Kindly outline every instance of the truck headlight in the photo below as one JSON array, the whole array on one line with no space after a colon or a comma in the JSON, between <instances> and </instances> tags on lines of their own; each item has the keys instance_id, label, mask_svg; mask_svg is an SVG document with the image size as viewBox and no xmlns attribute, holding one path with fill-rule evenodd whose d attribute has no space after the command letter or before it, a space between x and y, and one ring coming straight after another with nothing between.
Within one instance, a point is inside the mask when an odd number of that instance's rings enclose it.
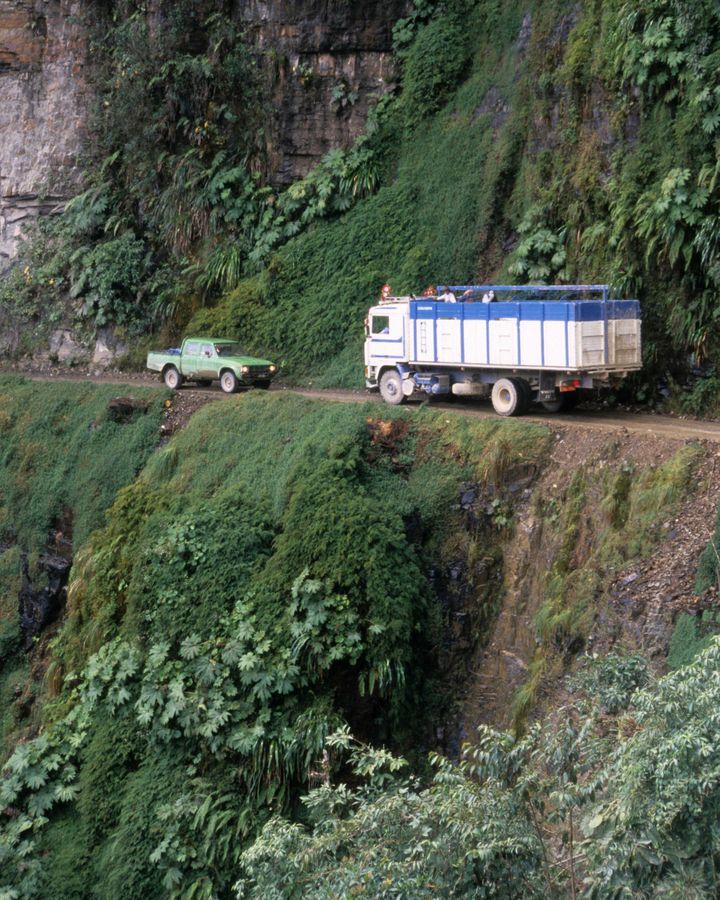
<instances>
[{"instance_id":1,"label":"truck headlight","mask_svg":"<svg viewBox=\"0 0 720 900\"><path fill-rule=\"evenodd\" d=\"M241 370L242 374L249 374L250 371L250 367L246 365L242 365Z\"/></svg>"},{"instance_id":2,"label":"truck headlight","mask_svg":"<svg viewBox=\"0 0 720 900\"><path fill-rule=\"evenodd\" d=\"M270 373L274 373L277 371L277 367L278 366L270 364L269 369Z\"/></svg>"}]
</instances>

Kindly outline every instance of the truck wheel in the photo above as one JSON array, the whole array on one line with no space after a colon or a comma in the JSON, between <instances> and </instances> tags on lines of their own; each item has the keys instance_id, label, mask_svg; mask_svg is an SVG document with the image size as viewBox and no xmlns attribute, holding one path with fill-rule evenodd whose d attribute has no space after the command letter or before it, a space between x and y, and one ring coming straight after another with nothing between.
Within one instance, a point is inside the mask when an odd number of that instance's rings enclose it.
<instances>
[{"instance_id":1,"label":"truck wheel","mask_svg":"<svg viewBox=\"0 0 720 900\"><path fill-rule=\"evenodd\" d=\"M405 399L405 395L403 394L401 378L397 370L391 369L382 374L379 384L380 393L385 402L392 405L400 405Z\"/></svg>"},{"instance_id":2,"label":"truck wheel","mask_svg":"<svg viewBox=\"0 0 720 900\"><path fill-rule=\"evenodd\" d=\"M515 379L500 378L494 383L491 396L492 404L495 412L502 416L508 417L518 415L522 412L522 408L524 396L520 387Z\"/></svg>"},{"instance_id":3,"label":"truck wheel","mask_svg":"<svg viewBox=\"0 0 720 900\"><path fill-rule=\"evenodd\" d=\"M532 399L532 389L528 381L523 378L513 378L512 381L518 386L518 390L521 401L520 404L520 408L516 413L516 415L523 415L528 412Z\"/></svg>"},{"instance_id":4,"label":"truck wheel","mask_svg":"<svg viewBox=\"0 0 720 900\"><path fill-rule=\"evenodd\" d=\"M238 380L234 372L227 370L220 375L220 386L223 391L228 394L235 393L238 389Z\"/></svg>"},{"instance_id":5,"label":"truck wheel","mask_svg":"<svg viewBox=\"0 0 720 900\"><path fill-rule=\"evenodd\" d=\"M172 390L176 390L182 385L182 377L176 367L170 365L163 373L163 381L168 388Z\"/></svg>"}]
</instances>

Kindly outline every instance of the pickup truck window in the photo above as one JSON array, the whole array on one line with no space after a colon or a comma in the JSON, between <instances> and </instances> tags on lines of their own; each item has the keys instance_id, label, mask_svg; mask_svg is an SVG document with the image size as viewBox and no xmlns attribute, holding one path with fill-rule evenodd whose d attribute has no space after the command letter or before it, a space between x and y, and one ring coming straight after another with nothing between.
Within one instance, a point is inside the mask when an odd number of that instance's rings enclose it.
<instances>
[{"instance_id":1,"label":"pickup truck window","mask_svg":"<svg viewBox=\"0 0 720 900\"><path fill-rule=\"evenodd\" d=\"M189 355L198 355L200 345L196 342L192 342L185 345L184 352Z\"/></svg>"},{"instance_id":2,"label":"pickup truck window","mask_svg":"<svg viewBox=\"0 0 720 900\"><path fill-rule=\"evenodd\" d=\"M216 344L215 349L218 356L232 357L233 356L244 356L246 355L239 343L223 343L221 344Z\"/></svg>"},{"instance_id":3,"label":"pickup truck window","mask_svg":"<svg viewBox=\"0 0 720 900\"><path fill-rule=\"evenodd\" d=\"M210 344L203 344L201 351L202 355L206 357L211 357L213 354L213 346Z\"/></svg>"}]
</instances>

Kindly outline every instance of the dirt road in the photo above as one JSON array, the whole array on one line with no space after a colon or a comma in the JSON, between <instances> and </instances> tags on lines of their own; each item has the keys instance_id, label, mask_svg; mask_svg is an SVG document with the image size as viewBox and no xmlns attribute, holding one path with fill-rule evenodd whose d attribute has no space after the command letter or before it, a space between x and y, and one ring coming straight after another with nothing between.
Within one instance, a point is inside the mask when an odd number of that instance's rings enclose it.
<instances>
[{"instance_id":1,"label":"dirt road","mask_svg":"<svg viewBox=\"0 0 720 900\"><path fill-rule=\"evenodd\" d=\"M572 413L560 415L547 413L539 409L523 417L523 421L532 421L546 424L551 427L573 426L609 432L622 431L650 435L675 441L702 440L720 443L720 422L713 422L646 413L633 413L615 410L578 409ZM374 402L381 406L383 402L378 395L362 390L316 390L273 386L273 393L287 391L311 398L331 402L354 403ZM24 374L28 379L40 381L83 381L123 385L156 385L157 379L146 376L103 375L99 376L63 374ZM480 418L496 417L489 401L469 400L459 403L432 402L433 408L453 413ZM228 395L223 394L216 386L207 388L185 387L179 392L180 406L187 406L189 412L209 402L227 399ZM411 402L405 408L416 411L422 404Z\"/></svg>"}]
</instances>

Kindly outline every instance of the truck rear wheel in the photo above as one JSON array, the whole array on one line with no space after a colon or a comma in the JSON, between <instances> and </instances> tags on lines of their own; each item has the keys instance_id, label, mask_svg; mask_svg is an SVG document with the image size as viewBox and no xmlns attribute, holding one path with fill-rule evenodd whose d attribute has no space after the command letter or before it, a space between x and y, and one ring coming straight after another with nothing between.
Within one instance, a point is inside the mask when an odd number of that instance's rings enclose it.
<instances>
[{"instance_id":1,"label":"truck rear wheel","mask_svg":"<svg viewBox=\"0 0 720 900\"><path fill-rule=\"evenodd\" d=\"M181 386L183 379L176 367L170 366L163 371L163 381L168 388L172 390L176 390Z\"/></svg>"},{"instance_id":2,"label":"truck rear wheel","mask_svg":"<svg viewBox=\"0 0 720 900\"><path fill-rule=\"evenodd\" d=\"M516 379L500 378L494 384L492 390L491 398L493 407L496 413L506 417L518 415L522 413L525 398L525 394L523 389Z\"/></svg>"},{"instance_id":3,"label":"truck rear wheel","mask_svg":"<svg viewBox=\"0 0 720 900\"><path fill-rule=\"evenodd\" d=\"M406 399L402 389L402 380L397 370L392 369L383 373L380 379L379 386L380 393L385 402L392 405L398 405Z\"/></svg>"},{"instance_id":4,"label":"truck rear wheel","mask_svg":"<svg viewBox=\"0 0 720 900\"><path fill-rule=\"evenodd\" d=\"M235 393L238 389L238 380L234 372L227 370L220 375L220 386L223 391L228 394Z\"/></svg>"},{"instance_id":5,"label":"truck rear wheel","mask_svg":"<svg viewBox=\"0 0 720 900\"><path fill-rule=\"evenodd\" d=\"M528 381L523 378L514 378L512 379L519 387L519 389L521 400L520 410L515 414L519 415L523 415L528 412L532 401L532 389Z\"/></svg>"}]
</instances>

